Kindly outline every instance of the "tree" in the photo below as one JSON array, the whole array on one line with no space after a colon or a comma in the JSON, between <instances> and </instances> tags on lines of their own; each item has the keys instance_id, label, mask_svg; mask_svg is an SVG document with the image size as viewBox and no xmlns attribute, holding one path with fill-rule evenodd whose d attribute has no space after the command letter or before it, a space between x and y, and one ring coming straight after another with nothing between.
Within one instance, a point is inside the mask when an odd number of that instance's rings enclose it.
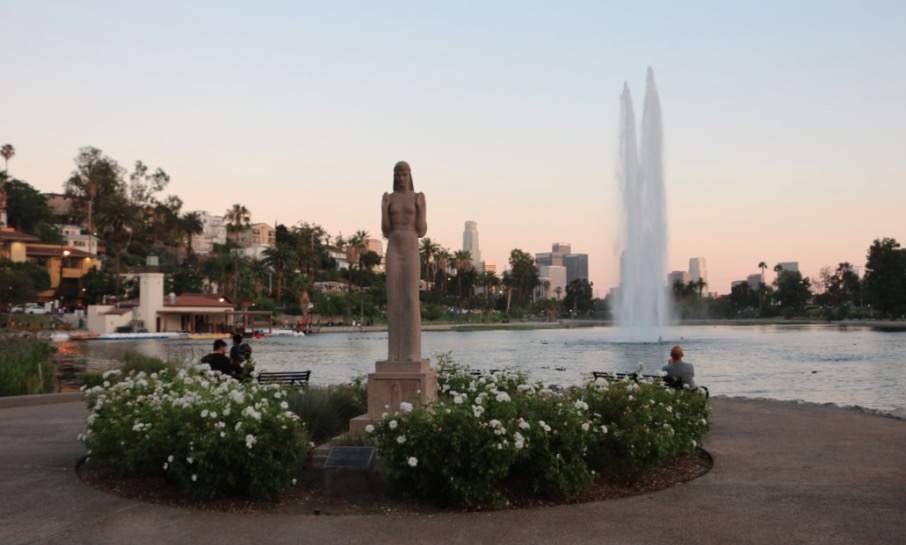
<instances>
[{"instance_id":1,"label":"tree","mask_svg":"<svg viewBox=\"0 0 906 545\"><path fill-rule=\"evenodd\" d=\"M472 268L472 256L470 251L466 250L459 250L455 252L453 259L454 265L457 272L458 296L458 307L462 309L462 281L466 271Z\"/></svg>"},{"instance_id":2,"label":"tree","mask_svg":"<svg viewBox=\"0 0 906 545\"><path fill-rule=\"evenodd\" d=\"M430 288L429 282L433 276L431 273L430 265L434 260L436 253L440 251L441 247L438 243L434 242L430 237L425 237L421 239L420 248L420 256L425 265L424 276L426 283L426 287Z\"/></svg>"},{"instance_id":3,"label":"tree","mask_svg":"<svg viewBox=\"0 0 906 545\"><path fill-rule=\"evenodd\" d=\"M864 292L868 303L885 317L895 319L906 314L906 252L894 238L875 239L868 251L864 279Z\"/></svg>"},{"instance_id":4,"label":"tree","mask_svg":"<svg viewBox=\"0 0 906 545\"><path fill-rule=\"evenodd\" d=\"M40 236L41 227L45 225L52 225L54 221L53 215L44 196L37 190L26 182L15 179L7 179L3 186L7 199L7 220L8 224L23 232L36 234Z\"/></svg>"},{"instance_id":5,"label":"tree","mask_svg":"<svg viewBox=\"0 0 906 545\"><path fill-rule=\"evenodd\" d=\"M12 145L7 143L0 147L0 155L4 156L5 163L4 172L8 174L8 162L15 154L15 150Z\"/></svg>"},{"instance_id":6,"label":"tree","mask_svg":"<svg viewBox=\"0 0 906 545\"><path fill-rule=\"evenodd\" d=\"M239 235L242 231L249 228L251 216L249 211L244 205L238 204L234 204L225 214L224 219L227 225L227 230L233 238L234 242L238 243Z\"/></svg>"},{"instance_id":7,"label":"tree","mask_svg":"<svg viewBox=\"0 0 906 545\"><path fill-rule=\"evenodd\" d=\"M298 262L298 256L292 246L288 243L284 241L277 241L275 245L264 250L263 254L265 263L274 269L276 276L276 294L275 298L279 305L282 300L282 295L284 284L285 271L295 266Z\"/></svg>"},{"instance_id":8,"label":"tree","mask_svg":"<svg viewBox=\"0 0 906 545\"><path fill-rule=\"evenodd\" d=\"M493 295L496 287L500 285L500 279L492 271L484 271L479 277L479 284L483 287L484 295L484 307L487 312L487 318L490 322L490 312L494 306Z\"/></svg>"},{"instance_id":9,"label":"tree","mask_svg":"<svg viewBox=\"0 0 906 545\"><path fill-rule=\"evenodd\" d=\"M141 220L137 207L130 202L123 193L116 193L106 199L104 207L98 211L98 228L110 235L115 255L115 291L116 301L120 301L120 273L121 255L124 248L124 240L127 234L134 228L140 226Z\"/></svg>"},{"instance_id":10,"label":"tree","mask_svg":"<svg viewBox=\"0 0 906 545\"><path fill-rule=\"evenodd\" d=\"M800 272L781 269L775 282L777 290L773 295L781 308L789 308L795 313L801 312L809 300L812 296L810 289L810 281L807 277L803 277Z\"/></svg>"},{"instance_id":11,"label":"tree","mask_svg":"<svg viewBox=\"0 0 906 545\"><path fill-rule=\"evenodd\" d=\"M571 308L576 315L592 313L594 311L593 286L587 279L581 278L572 281L566 287L566 295L564 300L564 304L567 308Z\"/></svg>"},{"instance_id":12,"label":"tree","mask_svg":"<svg viewBox=\"0 0 906 545\"><path fill-rule=\"evenodd\" d=\"M188 212L180 218L179 227L179 233L187 255L192 254L192 246L193 236L204 233L204 226L200 216L199 212Z\"/></svg>"},{"instance_id":13,"label":"tree","mask_svg":"<svg viewBox=\"0 0 906 545\"><path fill-rule=\"evenodd\" d=\"M64 185L66 195L72 199L71 221L86 219L87 229L90 235L95 234L94 219L94 214L106 205L106 201L117 195L121 195L125 198L126 187L124 180L125 170L113 159L104 155L100 149L92 147L85 147L80 149L75 161L76 167Z\"/></svg>"},{"instance_id":14,"label":"tree","mask_svg":"<svg viewBox=\"0 0 906 545\"><path fill-rule=\"evenodd\" d=\"M504 283L509 288L515 291L517 296L517 305L524 308L527 302L527 298L538 285L540 276L538 269L535 265L534 258L529 254L519 249L513 249L510 254L509 263L511 269L504 274Z\"/></svg>"}]
</instances>

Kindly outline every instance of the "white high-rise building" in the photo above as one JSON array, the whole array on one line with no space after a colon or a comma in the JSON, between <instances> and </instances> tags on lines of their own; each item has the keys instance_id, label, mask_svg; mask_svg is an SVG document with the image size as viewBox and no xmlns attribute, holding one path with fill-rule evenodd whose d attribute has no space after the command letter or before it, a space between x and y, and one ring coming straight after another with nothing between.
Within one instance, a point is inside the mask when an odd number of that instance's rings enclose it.
<instances>
[{"instance_id":1,"label":"white high-rise building","mask_svg":"<svg viewBox=\"0 0 906 545\"><path fill-rule=\"evenodd\" d=\"M706 261L704 257L697 257L689 259L689 276L692 282L698 282L699 280L703 280L705 284L708 284L708 277Z\"/></svg>"},{"instance_id":2,"label":"white high-rise building","mask_svg":"<svg viewBox=\"0 0 906 545\"><path fill-rule=\"evenodd\" d=\"M481 255L479 247L479 235L477 229L477 222L473 221L466 221L463 236L463 241L462 250L470 252L472 260L473 266L481 272L482 272L482 264Z\"/></svg>"}]
</instances>

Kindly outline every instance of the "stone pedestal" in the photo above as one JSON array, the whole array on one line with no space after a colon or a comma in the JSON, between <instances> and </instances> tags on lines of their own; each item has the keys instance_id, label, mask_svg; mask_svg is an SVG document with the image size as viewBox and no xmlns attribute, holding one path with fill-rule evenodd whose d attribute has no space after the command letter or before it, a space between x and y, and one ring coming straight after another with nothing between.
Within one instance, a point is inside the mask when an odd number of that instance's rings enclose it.
<instances>
[{"instance_id":1,"label":"stone pedestal","mask_svg":"<svg viewBox=\"0 0 906 545\"><path fill-rule=\"evenodd\" d=\"M350 420L350 434L354 436L364 435L366 426L379 421L384 413L392 414L399 411L400 403L405 402L416 404L423 404L435 401L437 396L437 373L431 370L429 360L412 362L377 361L375 372L368 375L368 413Z\"/></svg>"}]
</instances>

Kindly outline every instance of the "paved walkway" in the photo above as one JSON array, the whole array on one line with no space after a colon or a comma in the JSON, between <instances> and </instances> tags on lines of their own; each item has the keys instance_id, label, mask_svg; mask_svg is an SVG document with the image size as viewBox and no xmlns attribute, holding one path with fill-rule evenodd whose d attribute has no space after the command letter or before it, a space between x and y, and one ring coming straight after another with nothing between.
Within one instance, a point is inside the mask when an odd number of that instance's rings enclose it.
<instances>
[{"instance_id":1,"label":"paved walkway","mask_svg":"<svg viewBox=\"0 0 906 545\"><path fill-rule=\"evenodd\" d=\"M906 534L906 422L837 408L768 401L714 399L712 433L705 446L715 458L714 470L693 482L649 495L599 503L491 513L391 516L322 516L273 514L245 515L204 512L139 503L103 493L82 484L73 470L84 449L75 437L83 430L84 405L69 398L65 403L0 407L0 544L127 544L132 545L277 543L359 543L375 545L452 544L685 544L903 544Z\"/></svg>"}]
</instances>

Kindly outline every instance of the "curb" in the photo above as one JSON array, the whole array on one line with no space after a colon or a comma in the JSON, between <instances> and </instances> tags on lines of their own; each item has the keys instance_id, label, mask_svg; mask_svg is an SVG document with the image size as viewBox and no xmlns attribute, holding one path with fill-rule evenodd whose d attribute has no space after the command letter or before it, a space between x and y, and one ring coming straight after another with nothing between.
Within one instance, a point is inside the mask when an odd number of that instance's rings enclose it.
<instances>
[{"instance_id":1,"label":"curb","mask_svg":"<svg viewBox=\"0 0 906 545\"><path fill-rule=\"evenodd\" d=\"M0 397L0 409L64 403L79 402L83 400L83 392L69 392L67 393L41 394L14 396Z\"/></svg>"}]
</instances>

